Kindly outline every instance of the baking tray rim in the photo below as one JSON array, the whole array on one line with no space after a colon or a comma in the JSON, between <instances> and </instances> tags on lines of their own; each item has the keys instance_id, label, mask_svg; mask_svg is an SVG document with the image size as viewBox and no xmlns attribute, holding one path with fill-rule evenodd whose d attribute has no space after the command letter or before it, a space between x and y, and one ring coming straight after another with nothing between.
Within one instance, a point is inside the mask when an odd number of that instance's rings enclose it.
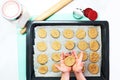
<instances>
[{"instance_id":1,"label":"baking tray rim","mask_svg":"<svg viewBox=\"0 0 120 80\"><path fill-rule=\"evenodd\" d=\"M101 39L104 39L104 43L106 44L103 44L103 40L102 42L102 46L104 45L104 46L106 50L102 50L102 53L108 53L106 54L101 54L103 55L102 58L103 58L102 61L102 66L103 68L102 67L101 70L101 76L99 77L87 77L86 76L87 80L97 80L95 79L100 80L109 80L109 26L107 21L74 21L70 20L66 21L67 20L64 20L60 21L28 21L27 26L27 30L26 43L27 47L26 48L26 74L27 80L36 80L41 79L39 80L45 79L43 80L47 79L46 80L49 78L52 80L54 79L55 80L60 78L48 77L45 78L41 77L35 77L33 73L33 61L31 65L30 62L31 64L31 59L30 61L31 57L33 60L33 56L31 55L32 53L30 52L34 51L32 49L33 47L31 46L35 44L32 44L35 42L33 41L34 39L32 35L33 33L34 35L34 28L39 25L39 26L42 25L99 25L105 30L101 30L103 29L100 30L104 32L104 35L101 35L105 37ZM104 70L102 70L102 69L104 68ZM101 33L103 34L102 32ZM103 60L104 59L106 60Z\"/></svg>"}]
</instances>

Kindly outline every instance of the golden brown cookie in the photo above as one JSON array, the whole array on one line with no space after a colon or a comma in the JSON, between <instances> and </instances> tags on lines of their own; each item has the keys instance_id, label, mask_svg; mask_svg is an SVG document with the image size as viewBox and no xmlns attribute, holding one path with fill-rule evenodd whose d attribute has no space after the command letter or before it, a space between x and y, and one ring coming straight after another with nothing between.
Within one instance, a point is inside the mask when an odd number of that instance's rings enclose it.
<instances>
[{"instance_id":1,"label":"golden brown cookie","mask_svg":"<svg viewBox=\"0 0 120 80\"><path fill-rule=\"evenodd\" d=\"M37 45L37 49L40 51L44 51L48 48L47 47L46 43L42 41L43 42L38 42Z\"/></svg>"},{"instance_id":2,"label":"golden brown cookie","mask_svg":"<svg viewBox=\"0 0 120 80\"><path fill-rule=\"evenodd\" d=\"M85 52L83 52L83 56L82 60L85 61L88 59L88 54ZM81 53L78 53L78 57L80 57Z\"/></svg>"},{"instance_id":3,"label":"golden brown cookie","mask_svg":"<svg viewBox=\"0 0 120 80\"><path fill-rule=\"evenodd\" d=\"M75 62L75 57L73 56L69 56L65 58L64 61L65 65L71 67L69 66L73 66Z\"/></svg>"},{"instance_id":4,"label":"golden brown cookie","mask_svg":"<svg viewBox=\"0 0 120 80\"><path fill-rule=\"evenodd\" d=\"M92 37L92 39L97 37L98 33L97 29L95 27L91 27L90 29L89 27L88 34L91 39Z\"/></svg>"},{"instance_id":5,"label":"golden brown cookie","mask_svg":"<svg viewBox=\"0 0 120 80\"><path fill-rule=\"evenodd\" d=\"M69 38L73 38L74 34L73 30L69 29L65 29L63 32L63 36L66 38L71 39Z\"/></svg>"},{"instance_id":6,"label":"golden brown cookie","mask_svg":"<svg viewBox=\"0 0 120 80\"><path fill-rule=\"evenodd\" d=\"M48 59L48 56L45 54L40 54L37 58L37 62L41 64L43 64L47 63Z\"/></svg>"},{"instance_id":7,"label":"golden brown cookie","mask_svg":"<svg viewBox=\"0 0 120 80\"><path fill-rule=\"evenodd\" d=\"M99 45L98 41L94 40L91 40L90 43L90 49L93 51L97 51L98 50L100 45Z\"/></svg>"},{"instance_id":8,"label":"golden brown cookie","mask_svg":"<svg viewBox=\"0 0 120 80\"><path fill-rule=\"evenodd\" d=\"M58 38L60 36L60 32L56 29L52 29L54 30L51 30L51 36L54 38Z\"/></svg>"},{"instance_id":9,"label":"golden brown cookie","mask_svg":"<svg viewBox=\"0 0 120 80\"><path fill-rule=\"evenodd\" d=\"M44 74L48 72L48 67L45 65L41 65L38 70L39 73Z\"/></svg>"},{"instance_id":10,"label":"golden brown cookie","mask_svg":"<svg viewBox=\"0 0 120 80\"><path fill-rule=\"evenodd\" d=\"M75 47L75 43L71 40L68 40L65 44L65 48L69 50L71 50Z\"/></svg>"},{"instance_id":11,"label":"golden brown cookie","mask_svg":"<svg viewBox=\"0 0 120 80\"><path fill-rule=\"evenodd\" d=\"M53 42L52 43L52 48L57 51L61 49L61 43L59 41L55 41Z\"/></svg>"},{"instance_id":12,"label":"golden brown cookie","mask_svg":"<svg viewBox=\"0 0 120 80\"><path fill-rule=\"evenodd\" d=\"M52 67L52 71L55 72L60 72L60 71L55 65L57 64L53 64Z\"/></svg>"},{"instance_id":13,"label":"golden brown cookie","mask_svg":"<svg viewBox=\"0 0 120 80\"><path fill-rule=\"evenodd\" d=\"M78 44L78 48L81 50L86 50L88 47L88 43L86 41L82 40L83 41L79 41Z\"/></svg>"},{"instance_id":14,"label":"golden brown cookie","mask_svg":"<svg viewBox=\"0 0 120 80\"><path fill-rule=\"evenodd\" d=\"M85 64L82 69L83 74L85 71Z\"/></svg>"},{"instance_id":15,"label":"golden brown cookie","mask_svg":"<svg viewBox=\"0 0 120 80\"><path fill-rule=\"evenodd\" d=\"M96 62L100 61L99 60L99 54L97 52L93 52L91 53L90 54L90 61L95 63Z\"/></svg>"},{"instance_id":16,"label":"golden brown cookie","mask_svg":"<svg viewBox=\"0 0 120 80\"><path fill-rule=\"evenodd\" d=\"M82 29L78 29L76 32L76 37L80 39L81 39L85 38L86 34L86 32Z\"/></svg>"},{"instance_id":17,"label":"golden brown cookie","mask_svg":"<svg viewBox=\"0 0 120 80\"><path fill-rule=\"evenodd\" d=\"M41 38L45 38L47 35L47 33L45 29L44 28L40 28L38 31L38 36Z\"/></svg>"},{"instance_id":18,"label":"golden brown cookie","mask_svg":"<svg viewBox=\"0 0 120 80\"><path fill-rule=\"evenodd\" d=\"M88 66L88 68L89 72L93 74L97 74L99 71L99 66L98 65L94 63L90 63Z\"/></svg>"},{"instance_id":19,"label":"golden brown cookie","mask_svg":"<svg viewBox=\"0 0 120 80\"><path fill-rule=\"evenodd\" d=\"M60 61L60 53L53 53L52 56L52 60L56 61L56 62Z\"/></svg>"}]
</instances>

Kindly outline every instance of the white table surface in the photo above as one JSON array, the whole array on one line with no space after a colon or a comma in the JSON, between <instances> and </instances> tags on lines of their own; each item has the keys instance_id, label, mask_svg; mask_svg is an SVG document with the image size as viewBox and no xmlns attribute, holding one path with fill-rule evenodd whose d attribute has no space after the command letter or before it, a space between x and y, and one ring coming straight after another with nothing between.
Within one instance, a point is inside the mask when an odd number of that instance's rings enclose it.
<instances>
[{"instance_id":1,"label":"white table surface","mask_svg":"<svg viewBox=\"0 0 120 80\"><path fill-rule=\"evenodd\" d=\"M71 13L74 8L78 7L82 8L91 7L96 10L98 11L99 15L99 20L107 20L109 21L110 29L110 80L119 80L120 72L120 61L119 63L120 57L120 37L118 37L120 33L119 28L120 30L119 22L120 24L120 12L118 8L120 7L119 0L74 0L73 2L60 11L58 12L63 13ZM0 80L18 80L18 60L17 45L17 41L16 26L12 24L6 20L0 15ZM51 6L59 1L60 0L19 0L19 2L25 6L30 14L33 15L38 15L47 9ZM2 3L2 2L6 0L0 0L0 7Z\"/></svg>"}]
</instances>

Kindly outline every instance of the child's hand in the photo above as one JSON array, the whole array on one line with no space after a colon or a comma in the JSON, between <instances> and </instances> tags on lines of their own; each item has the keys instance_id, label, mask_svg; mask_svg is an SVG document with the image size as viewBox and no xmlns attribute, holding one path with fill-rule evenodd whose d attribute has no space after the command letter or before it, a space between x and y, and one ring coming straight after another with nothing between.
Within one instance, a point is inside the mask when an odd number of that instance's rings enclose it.
<instances>
[{"instance_id":1,"label":"child's hand","mask_svg":"<svg viewBox=\"0 0 120 80\"><path fill-rule=\"evenodd\" d=\"M83 64L82 60L83 56L83 52L81 52L81 57L80 55L79 59L75 51L73 51L72 54L73 55L75 56L76 62L73 66L72 68L76 77L76 80L86 80L86 79L83 74L82 72Z\"/></svg>"},{"instance_id":2,"label":"child's hand","mask_svg":"<svg viewBox=\"0 0 120 80\"><path fill-rule=\"evenodd\" d=\"M79 59L75 51L72 51L72 55L74 55L76 60L76 62L73 66L72 69L74 72L75 73L82 73L83 64L82 60L83 56L83 52L81 52L81 57L80 55Z\"/></svg>"},{"instance_id":3,"label":"child's hand","mask_svg":"<svg viewBox=\"0 0 120 80\"><path fill-rule=\"evenodd\" d=\"M55 65L62 73L61 80L70 80L70 75L71 67L66 66L64 63L65 56L66 57L70 55L67 53L66 54L62 53L61 56L60 61L60 65Z\"/></svg>"},{"instance_id":4,"label":"child's hand","mask_svg":"<svg viewBox=\"0 0 120 80\"><path fill-rule=\"evenodd\" d=\"M71 67L66 66L64 63L65 56L66 57L70 55L67 53L66 54L62 53L60 59L60 65L55 65L61 72L66 73L70 73L71 69Z\"/></svg>"}]
</instances>

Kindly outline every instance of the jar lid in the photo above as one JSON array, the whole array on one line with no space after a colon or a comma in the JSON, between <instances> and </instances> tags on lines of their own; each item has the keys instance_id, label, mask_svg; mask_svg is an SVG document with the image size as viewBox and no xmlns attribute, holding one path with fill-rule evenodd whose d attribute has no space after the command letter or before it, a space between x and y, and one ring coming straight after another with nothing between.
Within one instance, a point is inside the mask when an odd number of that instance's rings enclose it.
<instances>
[{"instance_id":1,"label":"jar lid","mask_svg":"<svg viewBox=\"0 0 120 80\"><path fill-rule=\"evenodd\" d=\"M17 1L11 0L10 0L5 2L4 2L1 9L2 10L1 13L2 11L2 16L7 19L10 20L15 20L20 16L22 12L22 8L21 3L20 5Z\"/></svg>"},{"instance_id":2,"label":"jar lid","mask_svg":"<svg viewBox=\"0 0 120 80\"><path fill-rule=\"evenodd\" d=\"M75 8L73 11L73 17L77 19L79 19L83 18L83 14L82 9L78 8Z\"/></svg>"}]
</instances>

